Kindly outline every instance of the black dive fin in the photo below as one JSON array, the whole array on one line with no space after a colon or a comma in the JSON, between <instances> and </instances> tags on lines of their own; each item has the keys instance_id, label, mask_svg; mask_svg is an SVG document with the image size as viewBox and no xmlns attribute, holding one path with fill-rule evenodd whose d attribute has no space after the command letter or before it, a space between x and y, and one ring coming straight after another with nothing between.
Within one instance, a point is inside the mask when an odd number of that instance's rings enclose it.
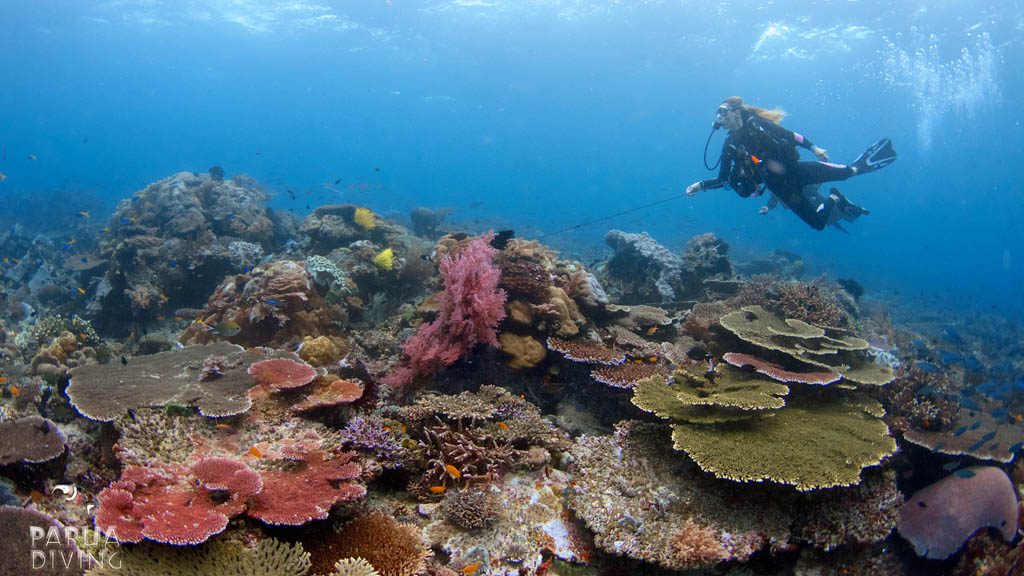
<instances>
[{"instance_id":1,"label":"black dive fin","mask_svg":"<svg viewBox=\"0 0 1024 576\"><path fill-rule=\"evenodd\" d=\"M854 161L852 166L856 168L859 175L875 171L891 164L897 159L897 155L893 147L892 141L887 138L883 138L871 146Z\"/></svg>"}]
</instances>

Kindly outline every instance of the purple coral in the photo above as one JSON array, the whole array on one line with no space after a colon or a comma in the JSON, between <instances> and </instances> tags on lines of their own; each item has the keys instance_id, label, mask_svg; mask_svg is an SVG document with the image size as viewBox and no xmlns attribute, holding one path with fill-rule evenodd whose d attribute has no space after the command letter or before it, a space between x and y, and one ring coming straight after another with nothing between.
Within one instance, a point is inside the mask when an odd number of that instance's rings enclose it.
<instances>
[{"instance_id":1,"label":"purple coral","mask_svg":"<svg viewBox=\"0 0 1024 576\"><path fill-rule=\"evenodd\" d=\"M988 466L964 468L917 492L900 508L897 528L901 535L911 543L919 556L931 559L945 559L957 552L973 533L980 529L988 527L996 528L1007 541L1012 541L1017 531L1019 510L1014 488L1008 476L999 468Z\"/></svg>"},{"instance_id":2,"label":"purple coral","mask_svg":"<svg viewBox=\"0 0 1024 576\"><path fill-rule=\"evenodd\" d=\"M405 451L398 436L393 431L386 429L384 420L378 416L365 416L359 415L350 419L345 428L341 433L351 447L359 451L371 453L384 468L396 467L402 460Z\"/></svg>"}]
</instances>

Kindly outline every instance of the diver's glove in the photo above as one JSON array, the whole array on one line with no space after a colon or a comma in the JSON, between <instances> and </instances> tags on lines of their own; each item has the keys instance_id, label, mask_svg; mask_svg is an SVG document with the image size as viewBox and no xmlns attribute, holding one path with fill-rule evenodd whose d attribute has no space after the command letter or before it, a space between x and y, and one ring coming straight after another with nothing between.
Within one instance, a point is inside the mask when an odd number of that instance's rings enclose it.
<instances>
[{"instance_id":1,"label":"diver's glove","mask_svg":"<svg viewBox=\"0 0 1024 576\"><path fill-rule=\"evenodd\" d=\"M703 189L703 181L698 181L687 186L686 191L687 196L694 196Z\"/></svg>"},{"instance_id":2,"label":"diver's glove","mask_svg":"<svg viewBox=\"0 0 1024 576\"><path fill-rule=\"evenodd\" d=\"M812 146L811 151L816 156L823 161L828 161L829 158L827 150L824 149L818 146Z\"/></svg>"}]
</instances>

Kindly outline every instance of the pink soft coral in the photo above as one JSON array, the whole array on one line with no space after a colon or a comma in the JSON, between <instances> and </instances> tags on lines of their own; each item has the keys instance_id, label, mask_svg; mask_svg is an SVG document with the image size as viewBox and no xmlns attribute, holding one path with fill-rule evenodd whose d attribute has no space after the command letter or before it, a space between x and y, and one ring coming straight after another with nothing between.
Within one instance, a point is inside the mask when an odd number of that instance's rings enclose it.
<instances>
[{"instance_id":1,"label":"pink soft coral","mask_svg":"<svg viewBox=\"0 0 1024 576\"><path fill-rule=\"evenodd\" d=\"M418 376L434 374L465 356L478 342L500 347L497 337L497 326L505 317L506 292L498 288L501 271L494 262L496 251L490 244L494 234L489 233L474 240L455 257L445 256L439 265L444 287L439 297L440 312L438 318L422 327L401 346L407 358L405 364L384 378L384 382L395 387L403 386Z\"/></svg>"}]
</instances>

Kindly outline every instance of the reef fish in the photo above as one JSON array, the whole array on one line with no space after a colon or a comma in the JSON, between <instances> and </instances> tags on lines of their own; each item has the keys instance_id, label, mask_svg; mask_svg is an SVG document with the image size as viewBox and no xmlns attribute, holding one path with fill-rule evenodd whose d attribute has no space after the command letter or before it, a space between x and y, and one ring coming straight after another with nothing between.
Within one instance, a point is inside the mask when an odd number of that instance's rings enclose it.
<instances>
[{"instance_id":1,"label":"reef fish","mask_svg":"<svg viewBox=\"0 0 1024 576\"><path fill-rule=\"evenodd\" d=\"M241 326L236 322L232 320L223 320L214 325L211 330L213 333L223 337L233 337L241 332Z\"/></svg>"},{"instance_id":2,"label":"reef fish","mask_svg":"<svg viewBox=\"0 0 1024 576\"><path fill-rule=\"evenodd\" d=\"M961 469L963 470L958 470L954 473L957 477L964 478L969 478L974 477L976 473L972 470L968 469Z\"/></svg>"}]
</instances>

